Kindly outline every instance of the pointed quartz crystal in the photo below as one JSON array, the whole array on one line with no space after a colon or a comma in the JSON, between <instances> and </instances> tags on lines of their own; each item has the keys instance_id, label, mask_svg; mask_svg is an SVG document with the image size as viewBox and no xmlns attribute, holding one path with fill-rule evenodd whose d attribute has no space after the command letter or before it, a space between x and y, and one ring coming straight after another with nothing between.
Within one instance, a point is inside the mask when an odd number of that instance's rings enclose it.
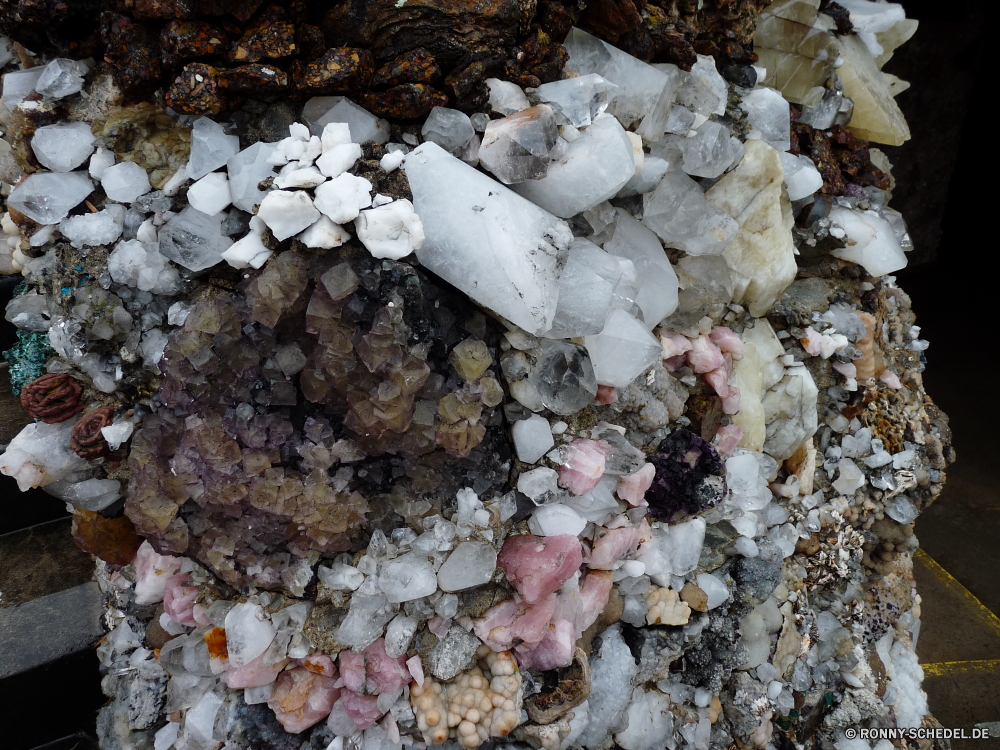
<instances>
[{"instance_id":1,"label":"pointed quartz crystal","mask_svg":"<svg viewBox=\"0 0 1000 750\"><path fill-rule=\"evenodd\" d=\"M558 252L567 248L573 238L566 224L445 151L434 143L424 143L407 156L404 166L413 195L414 207L423 224L425 241L415 254L423 265L480 303L532 334L537 334L550 329L558 298Z\"/></svg>"}]
</instances>

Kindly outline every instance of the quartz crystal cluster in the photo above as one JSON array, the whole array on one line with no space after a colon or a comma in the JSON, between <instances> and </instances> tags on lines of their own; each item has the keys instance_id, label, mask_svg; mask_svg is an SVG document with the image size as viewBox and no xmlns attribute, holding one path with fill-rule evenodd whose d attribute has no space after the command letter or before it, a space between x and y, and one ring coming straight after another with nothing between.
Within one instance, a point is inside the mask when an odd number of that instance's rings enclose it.
<instances>
[{"instance_id":1,"label":"quartz crystal cluster","mask_svg":"<svg viewBox=\"0 0 1000 750\"><path fill-rule=\"evenodd\" d=\"M841 750L864 750L847 727L916 727L929 720L913 646L921 616L911 572L914 517L939 495L952 454L947 421L922 390L925 342L895 278L911 245L902 216L891 208L891 163L871 142L897 144L906 130L891 95L899 88L878 67L914 27L895 3L775 1L733 48L698 55L657 5L625 30L602 2L572 13L557 2L540 3L538 35L518 53L532 68L477 61L439 83L451 36L417 49L365 48L326 48L322 30L303 21L306 3L240 8L238 36L202 20L171 20L161 33L162 63L175 76L159 97L145 28L121 15L108 29L103 63L54 57L19 71L9 55L3 85L4 272L24 276L5 317L51 347L40 366L18 348L7 354L21 373L36 370L19 391L31 423L0 454L0 471L69 503L78 544L96 554L109 634L98 648L109 702L97 720L103 746L187 750L262 748L397 750L433 746L607 750L781 748L813 739ZM400 2L380 21L339 5L323 23L369 26L402 13ZM630 30L643 30L659 52L642 52Z\"/></svg>"}]
</instances>

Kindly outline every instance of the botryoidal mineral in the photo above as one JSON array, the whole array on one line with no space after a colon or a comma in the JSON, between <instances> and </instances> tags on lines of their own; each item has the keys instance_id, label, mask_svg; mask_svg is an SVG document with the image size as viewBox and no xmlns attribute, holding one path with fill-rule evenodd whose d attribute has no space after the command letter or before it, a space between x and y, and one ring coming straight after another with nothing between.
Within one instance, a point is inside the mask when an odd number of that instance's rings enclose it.
<instances>
[{"instance_id":1,"label":"botryoidal mineral","mask_svg":"<svg viewBox=\"0 0 1000 750\"><path fill-rule=\"evenodd\" d=\"M497 742L549 750L778 748L815 740L843 750L872 750L846 727L916 727L929 719L913 644L921 621L911 570L914 517L939 494L952 453L947 422L921 388L925 343L895 279L912 244L891 201L890 162L866 140L895 144L906 133L877 63L913 31L898 5L854 0L845 6L857 32L845 34L812 3L776 3L760 17L757 66L647 64L578 27L569 32L564 79L529 88L491 78L482 112L438 107L415 126L386 121L346 96L313 97L269 143L224 117L177 117L148 104L107 114L89 104L115 87L104 67L57 58L29 71L5 57L3 270L26 281L5 314L27 336L46 336L53 352L44 375L20 390L30 424L0 454L0 469L26 489L39 486L70 504L77 542L97 555L109 633L98 648L109 702L97 720L103 746L195 750L242 747L388 750ZM158 152L133 150L125 130Z\"/></svg>"}]
</instances>

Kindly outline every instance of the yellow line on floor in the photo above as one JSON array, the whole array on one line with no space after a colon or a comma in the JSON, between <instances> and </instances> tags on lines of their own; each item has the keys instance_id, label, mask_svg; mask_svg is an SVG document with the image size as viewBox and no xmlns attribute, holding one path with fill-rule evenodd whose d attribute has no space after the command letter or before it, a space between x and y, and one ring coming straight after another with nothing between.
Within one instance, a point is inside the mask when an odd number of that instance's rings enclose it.
<instances>
[{"instance_id":1,"label":"yellow line on floor","mask_svg":"<svg viewBox=\"0 0 1000 750\"><path fill-rule=\"evenodd\" d=\"M1000 618L989 609L963 585L922 549L917 549L913 556L915 562L919 562L957 596L964 599L971 615L975 617L986 627L1000 636Z\"/></svg>"},{"instance_id":2,"label":"yellow line on floor","mask_svg":"<svg viewBox=\"0 0 1000 750\"><path fill-rule=\"evenodd\" d=\"M979 660L944 662L921 664L925 678L948 676L954 677L974 673L986 673L1000 670L1000 659L994 660Z\"/></svg>"}]
</instances>

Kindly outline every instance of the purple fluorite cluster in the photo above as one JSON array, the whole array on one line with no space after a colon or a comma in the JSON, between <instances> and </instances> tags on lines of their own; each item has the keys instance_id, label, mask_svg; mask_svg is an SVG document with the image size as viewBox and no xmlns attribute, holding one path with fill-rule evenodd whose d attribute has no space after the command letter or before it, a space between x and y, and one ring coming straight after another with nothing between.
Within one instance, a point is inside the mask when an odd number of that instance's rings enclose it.
<instances>
[{"instance_id":1,"label":"purple fluorite cluster","mask_svg":"<svg viewBox=\"0 0 1000 750\"><path fill-rule=\"evenodd\" d=\"M717 505L726 495L725 468L716 448L699 436L683 428L678 428L662 441L655 456L650 459L655 468L655 477L645 497L649 505L649 515L660 521L674 523Z\"/></svg>"},{"instance_id":2,"label":"purple fluorite cluster","mask_svg":"<svg viewBox=\"0 0 1000 750\"><path fill-rule=\"evenodd\" d=\"M389 532L409 518L443 509L462 485L484 491L501 486L508 476L495 411L503 395L491 368L496 338L488 321L465 302L435 287L413 267L342 249L308 257L288 250L244 284L243 294L219 296L197 303L165 347L160 409L148 416L133 441L130 463L132 477L126 511L139 531L165 552L194 556L232 586L254 585L301 594L319 557L348 550L378 526Z\"/></svg>"}]
</instances>

